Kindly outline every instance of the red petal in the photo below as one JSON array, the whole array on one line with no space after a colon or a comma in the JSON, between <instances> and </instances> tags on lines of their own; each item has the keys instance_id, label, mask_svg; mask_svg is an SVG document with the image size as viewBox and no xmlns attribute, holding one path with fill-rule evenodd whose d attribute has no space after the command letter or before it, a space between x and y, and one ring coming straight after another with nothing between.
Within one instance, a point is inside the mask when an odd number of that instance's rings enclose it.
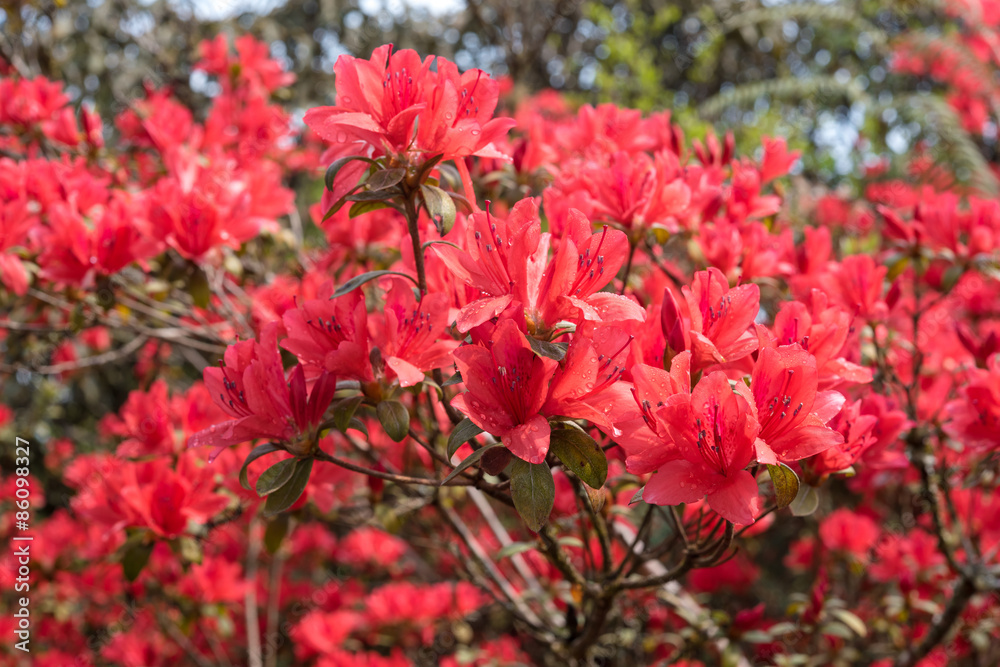
<instances>
[{"instance_id":1,"label":"red petal","mask_svg":"<svg viewBox=\"0 0 1000 667\"><path fill-rule=\"evenodd\" d=\"M727 520L735 524L746 525L754 523L756 515L759 511L758 487L755 479L748 471L742 470L727 478L724 484L708 495L707 499L709 506Z\"/></svg>"},{"instance_id":2,"label":"red petal","mask_svg":"<svg viewBox=\"0 0 1000 667\"><path fill-rule=\"evenodd\" d=\"M540 415L535 415L526 423L517 426L502 437L504 445L516 456L530 463L538 464L544 462L549 446L551 430L547 420Z\"/></svg>"}]
</instances>

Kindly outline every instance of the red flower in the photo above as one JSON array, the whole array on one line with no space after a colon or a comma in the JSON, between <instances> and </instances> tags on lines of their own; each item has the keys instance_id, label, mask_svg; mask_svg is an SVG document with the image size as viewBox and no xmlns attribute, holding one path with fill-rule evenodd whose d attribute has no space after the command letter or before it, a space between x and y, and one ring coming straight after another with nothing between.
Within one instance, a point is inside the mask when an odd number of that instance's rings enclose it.
<instances>
[{"instance_id":1,"label":"red flower","mask_svg":"<svg viewBox=\"0 0 1000 667\"><path fill-rule=\"evenodd\" d=\"M440 335L445 335L448 324L448 296L441 293L427 294L418 302L409 282L394 278L386 299L384 315L373 319L372 339L378 346L386 365L399 379L400 386L409 387L422 382L426 371L451 365L452 361L451 354L460 343L451 339L439 340Z\"/></svg>"},{"instance_id":2,"label":"red flower","mask_svg":"<svg viewBox=\"0 0 1000 667\"><path fill-rule=\"evenodd\" d=\"M695 274L690 287L683 288L683 294L687 303L690 320L685 327L689 332L682 336L692 352L692 370L700 370L714 364L736 361L745 357L757 349L758 341L751 328L759 309L759 288L752 284L738 286L731 289L723 273L714 267ZM664 332L670 342L678 345L682 331L674 332L677 319L681 317L680 309L669 293L662 312Z\"/></svg>"},{"instance_id":3,"label":"red flower","mask_svg":"<svg viewBox=\"0 0 1000 667\"><path fill-rule=\"evenodd\" d=\"M267 438L284 442L292 446L289 451L307 450L336 389L336 377L324 370L308 393L302 365L296 366L287 382L277 345L277 321L264 326L259 342L252 340L244 341L229 347L219 368L207 368L204 372L204 381L213 399L232 419L199 432L189 437L188 446L215 445L210 461L225 447L258 438Z\"/></svg>"},{"instance_id":4,"label":"red flower","mask_svg":"<svg viewBox=\"0 0 1000 667\"><path fill-rule=\"evenodd\" d=\"M773 331L780 345L798 344L815 357L820 386L835 386L844 382L857 383L866 383L872 380L872 370L847 360L844 355L849 352L847 345L853 319L852 315L838 306L828 306L826 293L815 289L810 292L810 305L797 301L783 303L775 317Z\"/></svg>"},{"instance_id":5,"label":"red flower","mask_svg":"<svg viewBox=\"0 0 1000 667\"><path fill-rule=\"evenodd\" d=\"M843 435L825 425L839 412L845 401L844 396L836 391L817 392L818 375L814 356L796 346L766 347L761 350L754 368L750 387L756 407L756 415L761 427L759 438L766 443L766 448L758 446L758 456L763 463L787 462L799 460L817 454L843 442Z\"/></svg>"},{"instance_id":6,"label":"red flower","mask_svg":"<svg viewBox=\"0 0 1000 667\"><path fill-rule=\"evenodd\" d=\"M39 259L44 277L57 282L90 286L96 275L112 275L133 262L149 258L160 250L161 244L141 233L134 220L135 208L123 196L111 198L93 225L86 223L82 215L62 204L53 206L49 213L51 226L42 243L43 249Z\"/></svg>"},{"instance_id":7,"label":"red flower","mask_svg":"<svg viewBox=\"0 0 1000 667\"><path fill-rule=\"evenodd\" d=\"M655 408L656 417L666 425L667 460L662 462L650 478L643 491L643 499L650 504L669 505L694 502L706 497L709 506L727 520L739 524L752 524L760 507L756 481L746 468L754 457L754 443L760 429L746 396L739 391L742 384L737 382L735 391L724 372L713 372L699 382L691 394L679 393L669 397L663 406Z\"/></svg>"},{"instance_id":8,"label":"red flower","mask_svg":"<svg viewBox=\"0 0 1000 667\"><path fill-rule=\"evenodd\" d=\"M518 457L532 463L542 463L549 448L550 428L547 418L540 414L548 393L548 387L557 367L557 361L536 355L515 323L510 319L501 321L494 334L492 345L488 348L478 345L463 346L454 352L454 358L468 392L455 397L452 403L482 429L501 439L506 447Z\"/></svg>"},{"instance_id":9,"label":"red flower","mask_svg":"<svg viewBox=\"0 0 1000 667\"><path fill-rule=\"evenodd\" d=\"M145 526L166 539L186 533L189 521L203 523L226 507L229 501L227 497L212 491L212 484L205 484L206 476L192 469L188 459L182 459L179 468L175 470L158 462L137 463L126 468L118 491L128 511L127 525Z\"/></svg>"},{"instance_id":10,"label":"red flower","mask_svg":"<svg viewBox=\"0 0 1000 667\"><path fill-rule=\"evenodd\" d=\"M844 306L866 320L880 320L886 317L888 309L882 298L884 283L888 268L884 266L877 266L872 256L860 254L847 256L838 264L833 265L824 285L828 294L838 296Z\"/></svg>"},{"instance_id":11,"label":"red flower","mask_svg":"<svg viewBox=\"0 0 1000 667\"><path fill-rule=\"evenodd\" d=\"M845 508L841 508L834 511L821 522L819 529L819 535L823 544L827 549L844 551L860 559L866 559L869 552L875 545L878 539L880 531L878 524L867 516L855 513Z\"/></svg>"},{"instance_id":12,"label":"red flower","mask_svg":"<svg viewBox=\"0 0 1000 667\"><path fill-rule=\"evenodd\" d=\"M20 258L16 255L8 252L12 248L26 243L28 232L38 220L30 215L26 203L21 201L12 201L5 203L0 202L0 280L6 289L11 291L20 296L26 292L29 282L29 275Z\"/></svg>"},{"instance_id":13,"label":"red flower","mask_svg":"<svg viewBox=\"0 0 1000 667\"><path fill-rule=\"evenodd\" d=\"M137 458L143 456L169 454L174 452L175 446L173 415L167 395L167 383L162 380L156 380L147 392L139 390L132 391L118 415L108 415L101 422L100 429L109 434L127 437L116 449L117 456Z\"/></svg>"},{"instance_id":14,"label":"red flower","mask_svg":"<svg viewBox=\"0 0 1000 667\"><path fill-rule=\"evenodd\" d=\"M987 363L987 369L972 368L969 372L969 383L959 390L960 397L948 403L947 412L950 418L945 427L950 436L974 449L980 451L990 451L1000 448L1000 355L994 355Z\"/></svg>"},{"instance_id":15,"label":"red flower","mask_svg":"<svg viewBox=\"0 0 1000 667\"><path fill-rule=\"evenodd\" d=\"M644 311L633 301L620 295L599 291L612 280L626 259L629 242L622 231L607 229L593 235L589 222L579 212L573 212L570 225L554 258L548 262L550 234L542 234L536 200L526 199L517 203L507 219L498 218L487 212L475 212L468 232L467 251L435 245L435 250L457 278L480 290L484 295L462 308L457 319L457 329L463 333L497 316L514 303L523 307L530 332L547 332L560 320L618 321L644 318Z\"/></svg>"},{"instance_id":16,"label":"red flower","mask_svg":"<svg viewBox=\"0 0 1000 667\"><path fill-rule=\"evenodd\" d=\"M443 160L456 159L460 171L466 172L462 158L473 155L504 157L493 145L493 141L504 136L515 123L509 118L492 118L499 97L499 84L480 70L471 70L460 75L455 65L439 57L436 71L431 70L432 56L421 61L416 51L404 50L391 53L392 45L385 45L374 50L369 61L341 55L334 67L338 93L336 106L310 108L303 121L325 140L334 144L323 158L329 160L354 155L376 158L384 155L401 156L404 162L413 162L410 155L417 156L419 162L426 156L443 155ZM363 161L353 161L339 172L333 190L335 201L348 192L368 166ZM467 173L463 173L463 180L469 190ZM419 128L414 132L418 114L420 118Z\"/></svg>"},{"instance_id":17,"label":"red flower","mask_svg":"<svg viewBox=\"0 0 1000 667\"><path fill-rule=\"evenodd\" d=\"M634 337L615 326L596 326L589 323L570 343L563 364L554 377L549 395L542 411L547 414L588 420L606 432L616 435L621 434L612 424L612 414L620 414L622 405L631 407L630 385L620 381L628 366L630 344Z\"/></svg>"},{"instance_id":18,"label":"red flower","mask_svg":"<svg viewBox=\"0 0 1000 667\"><path fill-rule=\"evenodd\" d=\"M325 371L338 375L342 379L352 379L367 382L375 381L369 358L367 312L363 292L356 290L332 300L333 286L328 282L320 288L317 299L306 300L297 307L286 311L281 317L289 335L281 344L283 348L296 355L311 378Z\"/></svg>"},{"instance_id":19,"label":"red flower","mask_svg":"<svg viewBox=\"0 0 1000 667\"><path fill-rule=\"evenodd\" d=\"M762 141L764 153L760 169L762 183L766 183L776 178L786 175L801 153L798 151L788 152L786 138L780 137L774 138L764 137Z\"/></svg>"}]
</instances>

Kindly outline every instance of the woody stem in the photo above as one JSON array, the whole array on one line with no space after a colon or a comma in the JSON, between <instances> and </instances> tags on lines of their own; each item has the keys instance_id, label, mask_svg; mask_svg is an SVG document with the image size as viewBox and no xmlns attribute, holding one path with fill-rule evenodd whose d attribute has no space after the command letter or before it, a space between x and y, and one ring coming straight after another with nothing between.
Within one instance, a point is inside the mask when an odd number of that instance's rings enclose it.
<instances>
[{"instance_id":1,"label":"woody stem","mask_svg":"<svg viewBox=\"0 0 1000 667\"><path fill-rule=\"evenodd\" d=\"M422 296L427 293L427 286L422 244L420 240L418 224L419 216L415 201L415 192L409 192L404 194L404 209L407 220L409 232L413 246L413 251L418 280L418 286Z\"/></svg>"}]
</instances>

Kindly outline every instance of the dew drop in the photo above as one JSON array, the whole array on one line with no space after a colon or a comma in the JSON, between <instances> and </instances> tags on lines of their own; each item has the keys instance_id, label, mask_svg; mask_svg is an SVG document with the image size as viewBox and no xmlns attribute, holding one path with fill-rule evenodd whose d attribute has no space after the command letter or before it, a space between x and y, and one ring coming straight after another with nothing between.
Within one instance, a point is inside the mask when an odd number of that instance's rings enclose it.
<instances>
[{"instance_id":1,"label":"dew drop","mask_svg":"<svg viewBox=\"0 0 1000 667\"><path fill-rule=\"evenodd\" d=\"M346 132L341 131L337 133L336 138L337 142L341 143L345 143L347 140L347 136Z\"/></svg>"}]
</instances>

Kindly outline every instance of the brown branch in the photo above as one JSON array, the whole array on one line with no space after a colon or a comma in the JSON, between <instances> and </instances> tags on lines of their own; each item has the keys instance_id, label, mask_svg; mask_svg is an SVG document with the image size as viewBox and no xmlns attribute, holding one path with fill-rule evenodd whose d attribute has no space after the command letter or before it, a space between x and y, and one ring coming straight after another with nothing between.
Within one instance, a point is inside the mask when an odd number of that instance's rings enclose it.
<instances>
[{"instance_id":1,"label":"brown branch","mask_svg":"<svg viewBox=\"0 0 1000 667\"><path fill-rule=\"evenodd\" d=\"M245 577L248 583L247 590L245 594L245 613L248 650L248 667L263 667L262 658L262 650L258 614L257 591L257 572L261 541L257 539L256 530L260 520L256 517L251 520L249 528L249 541Z\"/></svg>"},{"instance_id":2,"label":"brown branch","mask_svg":"<svg viewBox=\"0 0 1000 667\"><path fill-rule=\"evenodd\" d=\"M962 577L956 587L948 604L943 613L934 624L918 646L911 651L905 650L897 656L894 667L909 667L916 664L925 657L939 644L943 641L958 619L975 592L975 584L970 578Z\"/></svg>"}]
</instances>

